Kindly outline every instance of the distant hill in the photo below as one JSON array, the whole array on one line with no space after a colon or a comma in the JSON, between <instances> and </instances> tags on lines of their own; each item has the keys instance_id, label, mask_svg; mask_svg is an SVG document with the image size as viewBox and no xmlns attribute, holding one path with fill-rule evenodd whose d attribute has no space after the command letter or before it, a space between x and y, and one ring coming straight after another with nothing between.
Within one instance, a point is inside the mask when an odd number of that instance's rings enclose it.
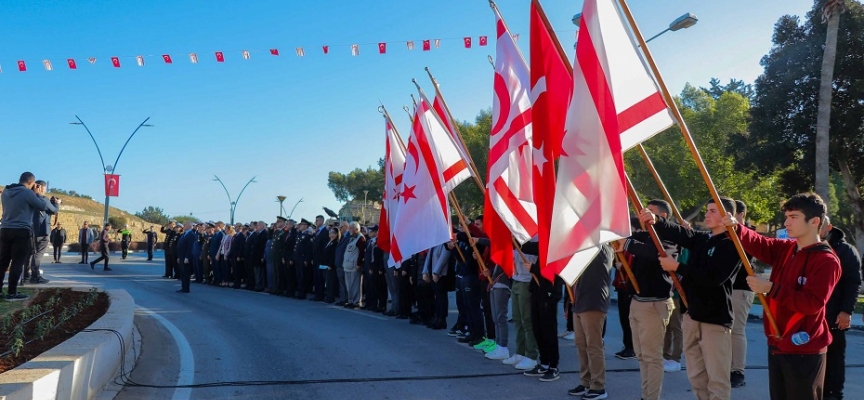
<instances>
[{"instance_id":1,"label":"distant hill","mask_svg":"<svg viewBox=\"0 0 864 400\"><path fill-rule=\"evenodd\" d=\"M75 232L82 226L85 221L89 222L91 226L101 226L104 212L104 204L98 202L90 199L79 197L75 197L53 193L49 193L48 196L54 196L62 200L60 207L59 218L59 222L67 231L68 243L73 243L76 239ZM143 229L154 226L158 233L159 225L147 222L137 217L132 213L112 207L109 207L109 215L113 217L120 217L125 219L133 236L133 241L144 241ZM2 205L0 205L0 212L2 212Z\"/></svg>"}]
</instances>

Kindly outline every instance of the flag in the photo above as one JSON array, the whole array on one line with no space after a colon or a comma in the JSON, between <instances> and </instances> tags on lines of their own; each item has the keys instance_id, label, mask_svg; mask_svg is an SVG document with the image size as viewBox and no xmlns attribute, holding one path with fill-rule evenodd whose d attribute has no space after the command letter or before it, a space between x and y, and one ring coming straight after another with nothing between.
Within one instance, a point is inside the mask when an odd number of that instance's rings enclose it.
<instances>
[{"instance_id":1,"label":"flag","mask_svg":"<svg viewBox=\"0 0 864 400\"><path fill-rule=\"evenodd\" d=\"M329 53L329 46L322 46L323 53L326 55Z\"/></svg>"},{"instance_id":2,"label":"flag","mask_svg":"<svg viewBox=\"0 0 864 400\"><path fill-rule=\"evenodd\" d=\"M295 50L296 54L298 57L301 57L305 56L305 52L303 48L301 47L297 47Z\"/></svg>"},{"instance_id":3,"label":"flag","mask_svg":"<svg viewBox=\"0 0 864 400\"><path fill-rule=\"evenodd\" d=\"M386 52L386 43L382 42L381 42L379 43L378 44L379 54L385 54Z\"/></svg>"},{"instance_id":4,"label":"flag","mask_svg":"<svg viewBox=\"0 0 864 400\"><path fill-rule=\"evenodd\" d=\"M425 51L429 51L431 47L430 42L430 40L423 40L422 45L422 50Z\"/></svg>"},{"instance_id":5,"label":"flag","mask_svg":"<svg viewBox=\"0 0 864 400\"><path fill-rule=\"evenodd\" d=\"M488 161L487 194L484 205L484 227L490 239L490 258L511 277L514 269L512 237L522 244L537 233L537 212L533 197L532 175L533 163L532 139L533 133L530 88L530 74L529 69L507 28L498 10L494 7L498 38L496 50L494 84L493 112Z\"/></svg>"},{"instance_id":6,"label":"flag","mask_svg":"<svg viewBox=\"0 0 864 400\"><path fill-rule=\"evenodd\" d=\"M472 42L472 38L470 37L464 37L463 40L465 49L466 48L471 48Z\"/></svg>"},{"instance_id":7,"label":"flag","mask_svg":"<svg viewBox=\"0 0 864 400\"><path fill-rule=\"evenodd\" d=\"M172 63L172 59L170 55L168 54L163 54L162 57L164 61L166 64L170 64Z\"/></svg>"},{"instance_id":8,"label":"flag","mask_svg":"<svg viewBox=\"0 0 864 400\"><path fill-rule=\"evenodd\" d=\"M224 62L224 55L222 51L218 51L214 53L216 54L215 55L217 62Z\"/></svg>"},{"instance_id":9,"label":"flag","mask_svg":"<svg viewBox=\"0 0 864 400\"><path fill-rule=\"evenodd\" d=\"M198 58L196 53L191 53L189 54L190 62L193 63L198 63Z\"/></svg>"},{"instance_id":10,"label":"flag","mask_svg":"<svg viewBox=\"0 0 864 400\"><path fill-rule=\"evenodd\" d=\"M50 60L42 60L45 70L50 71L54 70L53 69L53 67L50 61Z\"/></svg>"},{"instance_id":11,"label":"flag","mask_svg":"<svg viewBox=\"0 0 864 400\"><path fill-rule=\"evenodd\" d=\"M111 61L113 66L116 68L120 68L121 64L120 63L119 57L111 57Z\"/></svg>"},{"instance_id":12,"label":"flag","mask_svg":"<svg viewBox=\"0 0 864 400\"><path fill-rule=\"evenodd\" d=\"M443 123L448 133L456 145L463 159L467 161L470 160L468 151L464 147L462 141L459 137L456 129L447 111L443 98L439 90L436 89L436 96L433 102L433 109Z\"/></svg>"},{"instance_id":13,"label":"flag","mask_svg":"<svg viewBox=\"0 0 864 400\"><path fill-rule=\"evenodd\" d=\"M19 71L21 72L25 72L26 70L26 65L25 61L21 60L20 60L18 61L17 62Z\"/></svg>"},{"instance_id":14,"label":"flag","mask_svg":"<svg viewBox=\"0 0 864 400\"><path fill-rule=\"evenodd\" d=\"M119 190L120 176L112 174L105 174L105 191L106 197L119 197Z\"/></svg>"},{"instance_id":15,"label":"flag","mask_svg":"<svg viewBox=\"0 0 864 400\"><path fill-rule=\"evenodd\" d=\"M448 193L470 176L467 166L442 123L431 109L427 101L422 95L413 121L412 132L406 152L406 162L403 176L399 210L391 227L395 241L391 242L391 257L388 263L392 266L417 253L450 240L452 229L450 218Z\"/></svg>"},{"instance_id":16,"label":"flag","mask_svg":"<svg viewBox=\"0 0 864 400\"><path fill-rule=\"evenodd\" d=\"M352 56L357 56L360 54L359 49L359 45L357 44L352 44L351 47L351 52Z\"/></svg>"},{"instance_id":17,"label":"flag","mask_svg":"<svg viewBox=\"0 0 864 400\"><path fill-rule=\"evenodd\" d=\"M435 39L434 42L436 50L438 48L440 48L440 39Z\"/></svg>"},{"instance_id":18,"label":"flag","mask_svg":"<svg viewBox=\"0 0 864 400\"><path fill-rule=\"evenodd\" d=\"M488 40L487 36L480 36L479 39L479 45L482 46L487 46Z\"/></svg>"},{"instance_id":19,"label":"flag","mask_svg":"<svg viewBox=\"0 0 864 400\"><path fill-rule=\"evenodd\" d=\"M539 3L535 0L531 2L530 13L530 96L532 100L532 111L533 139L533 173L534 201L536 206L540 249L539 259L541 270L548 264L546 249L549 241L555 190L555 160L559 157L564 129L565 117L570 100L573 83L568 61L562 57L557 40L553 33L547 30ZM499 31L498 42L504 40ZM512 35L513 41L517 40L517 35Z\"/></svg>"},{"instance_id":20,"label":"flag","mask_svg":"<svg viewBox=\"0 0 864 400\"><path fill-rule=\"evenodd\" d=\"M280 55L279 54L279 50L274 48L269 50L271 55L276 56Z\"/></svg>"},{"instance_id":21,"label":"flag","mask_svg":"<svg viewBox=\"0 0 864 400\"><path fill-rule=\"evenodd\" d=\"M407 41L406 44L407 49L409 50L413 50L415 46L413 41Z\"/></svg>"},{"instance_id":22,"label":"flag","mask_svg":"<svg viewBox=\"0 0 864 400\"><path fill-rule=\"evenodd\" d=\"M145 62L144 57L140 55L136 56L137 65L140 66L144 66Z\"/></svg>"},{"instance_id":23,"label":"flag","mask_svg":"<svg viewBox=\"0 0 864 400\"><path fill-rule=\"evenodd\" d=\"M67 58L67 63L70 69L77 69L77 66L75 60L71 58L69 58L68 60Z\"/></svg>"},{"instance_id":24,"label":"flag","mask_svg":"<svg viewBox=\"0 0 864 400\"><path fill-rule=\"evenodd\" d=\"M250 59L250 52L247 50L243 50L242 53L242 57L247 60Z\"/></svg>"},{"instance_id":25,"label":"flag","mask_svg":"<svg viewBox=\"0 0 864 400\"><path fill-rule=\"evenodd\" d=\"M385 113L385 135L386 133L384 170L385 176L385 188L382 200L382 207L379 222L379 230L377 244L382 251L389 254L393 240L391 227L398 212L406 156L404 145L389 117Z\"/></svg>"},{"instance_id":26,"label":"flag","mask_svg":"<svg viewBox=\"0 0 864 400\"><path fill-rule=\"evenodd\" d=\"M91 57L87 59L91 64L95 64L95 63L97 59L95 57Z\"/></svg>"}]
</instances>

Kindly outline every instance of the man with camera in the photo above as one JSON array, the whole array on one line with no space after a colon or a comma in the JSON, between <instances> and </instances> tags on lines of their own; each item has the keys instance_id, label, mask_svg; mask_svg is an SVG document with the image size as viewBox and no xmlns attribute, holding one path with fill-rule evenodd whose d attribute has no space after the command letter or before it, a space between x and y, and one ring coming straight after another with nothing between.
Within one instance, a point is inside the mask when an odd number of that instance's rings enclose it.
<instances>
[{"instance_id":1,"label":"man with camera","mask_svg":"<svg viewBox=\"0 0 864 400\"><path fill-rule=\"evenodd\" d=\"M60 203L59 199L49 200L34 193L36 182L35 175L29 172L25 172L20 176L18 184L7 185L0 196L0 202L3 208L2 215L3 223L0 227L0 285L5 277L5 273L8 267L10 272L7 293L5 297L7 301L19 301L27 299L27 295L17 293L18 282L24 267L33 251L33 216L38 211L44 211L53 214L57 212L56 204Z\"/></svg>"},{"instance_id":2,"label":"man with camera","mask_svg":"<svg viewBox=\"0 0 864 400\"><path fill-rule=\"evenodd\" d=\"M35 247L34 252L29 263L29 268L24 268L23 274L20 284L23 286L25 282L29 280L29 283L48 283L49 281L41 276L40 267L44 252L47 248L49 242L51 217L49 213L41 210L35 210L33 216L33 227L35 239L34 243ZM33 190L37 197L44 201L47 184L44 180L36 180ZM57 201L53 196L50 200Z\"/></svg>"}]
</instances>

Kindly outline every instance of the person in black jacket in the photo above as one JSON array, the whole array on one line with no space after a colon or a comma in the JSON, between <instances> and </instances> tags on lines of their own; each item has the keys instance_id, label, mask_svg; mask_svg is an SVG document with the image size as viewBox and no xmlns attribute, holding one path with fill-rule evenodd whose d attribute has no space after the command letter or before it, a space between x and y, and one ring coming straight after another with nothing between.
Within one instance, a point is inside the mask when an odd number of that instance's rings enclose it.
<instances>
[{"instance_id":1,"label":"person in black jacket","mask_svg":"<svg viewBox=\"0 0 864 400\"><path fill-rule=\"evenodd\" d=\"M256 262L254 258L254 249L259 233L257 229L257 222L250 223L249 233L246 238L244 246L244 252L243 252L245 264L244 278L246 290L255 290L255 272L254 267Z\"/></svg>"},{"instance_id":2,"label":"person in black jacket","mask_svg":"<svg viewBox=\"0 0 864 400\"><path fill-rule=\"evenodd\" d=\"M51 232L50 236L50 240L53 247L54 263L61 263L60 259L61 259L62 248L67 239L67 234L65 228L63 228L61 224L58 222Z\"/></svg>"},{"instance_id":3,"label":"person in black jacket","mask_svg":"<svg viewBox=\"0 0 864 400\"><path fill-rule=\"evenodd\" d=\"M175 231L176 221L172 221L160 228L161 233L165 234L163 245L164 258L165 264L165 273L162 278L171 278L175 277L175 271L174 264L176 262L172 244L174 243L176 233ZM86 259L86 251L83 251L82 264Z\"/></svg>"},{"instance_id":4,"label":"person in black jacket","mask_svg":"<svg viewBox=\"0 0 864 400\"><path fill-rule=\"evenodd\" d=\"M320 268L327 265L324 261L326 247L330 240L328 229L324 224L324 217L320 215L316 217L315 223L316 229L313 241L312 261L314 289L314 296L309 300L322 301L325 299L325 285L327 272L326 268Z\"/></svg>"},{"instance_id":5,"label":"person in black jacket","mask_svg":"<svg viewBox=\"0 0 864 400\"><path fill-rule=\"evenodd\" d=\"M861 284L861 260L855 247L846 242L844 232L838 228L832 226L827 215L819 234L823 240L827 241L838 257L842 270L841 276L826 305L826 313L825 317L829 325L832 341L827 350L824 389L824 399L842 399L845 380L845 372L846 332L851 326L851 318Z\"/></svg>"},{"instance_id":6,"label":"person in black jacket","mask_svg":"<svg viewBox=\"0 0 864 400\"><path fill-rule=\"evenodd\" d=\"M243 280L245 279L245 257L244 253L245 249L245 245L248 235L249 225L241 225L232 241L231 249L229 253L229 261L230 259L233 273L233 289L239 289Z\"/></svg>"},{"instance_id":7,"label":"person in black jacket","mask_svg":"<svg viewBox=\"0 0 864 400\"><path fill-rule=\"evenodd\" d=\"M682 276L681 282L688 302L688 311L684 319L684 344L687 372L694 394L699 399L717 398L726 399L731 398L731 331L733 319L733 311L731 305L732 285L741 263L733 241L728 236L723 220L724 215L712 198L706 206L704 224L711 232L704 232L682 227L654 214L648 209L641 210L640 219L645 224L654 225L661 239L674 243L691 251L689 263L680 263L672 257L660 258L660 263L663 270ZM724 196L721 200L724 209L735 215L735 204L733 199Z\"/></svg>"},{"instance_id":8,"label":"person in black jacket","mask_svg":"<svg viewBox=\"0 0 864 400\"><path fill-rule=\"evenodd\" d=\"M732 300L733 314L732 339L732 367L730 378L732 388L740 387L745 385L745 374L747 347L746 327L749 316L749 312L753 304L755 294L750 288L747 282L748 274L746 268L740 268L733 282ZM746 204L739 200L736 200L736 211L735 218L743 224L746 220ZM754 230L753 226L747 226ZM747 257L752 260L752 257Z\"/></svg>"},{"instance_id":9,"label":"person in black jacket","mask_svg":"<svg viewBox=\"0 0 864 400\"><path fill-rule=\"evenodd\" d=\"M267 229L267 225L264 221L260 221L256 224L258 230L255 239L251 256L253 265L255 285L254 290L257 292L263 292L266 284L266 274L265 253L267 241L269 240Z\"/></svg>"},{"instance_id":10,"label":"person in black jacket","mask_svg":"<svg viewBox=\"0 0 864 400\"><path fill-rule=\"evenodd\" d=\"M294 255L297 239L299 235L298 231L296 228L296 221L289 219L285 226L287 230L283 236L284 246L285 250L283 254L285 269L285 279L283 291L285 292L285 297L293 298L297 290L297 275L296 266L294 260Z\"/></svg>"},{"instance_id":11,"label":"person in black jacket","mask_svg":"<svg viewBox=\"0 0 864 400\"><path fill-rule=\"evenodd\" d=\"M516 365L517 369L528 369L523 373L527 376L538 377L545 377L548 372L549 376L556 374L549 369L552 367L557 368L560 357L557 334L557 317L558 303L563 296L564 284L563 280L556 276L552 282L542 277L539 264L536 262L531 265L531 272L537 279L531 281L529 288L531 295L531 307L532 329L538 346L539 360L535 361L526 359ZM539 243L531 241L522 245L523 253L531 255L539 255ZM535 363L531 368L523 368L519 366L524 363L528 365Z\"/></svg>"},{"instance_id":12,"label":"person in black jacket","mask_svg":"<svg viewBox=\"0 0 864 400\"><path fill-rule=\"evenodd\" d=\"M306 299L309 290L313 288L309 284L312 272L312 267L314 232L309 230L310 222L305 219L301 219L301 221L298 225L298 233L296 237L295 245L292 259L295 270L296 292L288 294L297 299Z\"/></svg>"},{"instance_id":13,"label":"person in black jacket","mask_svg":"<svg viewBox=\"0 0 864 400\"><path fill-rule=\"evenodd\" d=\"M153 226L151 226L141 232L145 234L147 249L147 254L148 256L147 261L152 261L157 239L158 238Z\"/></svg>"},{"instance_id":14,"label":"person in black jacket","mask_svg":"<svg viewBox=\"0 0 864 400\"><path fill-rule=\"evenodd\" d=\"M335 262L336 250L341 239L341 234L339 228L335 227L329 228L328 237L329 240L325 246L320 260L321 266L326 266L325 279L326 280L325 287L326 291L324 299L324 303L332 304L339 295L339 285Z\"/></svg>"}]
</instances>

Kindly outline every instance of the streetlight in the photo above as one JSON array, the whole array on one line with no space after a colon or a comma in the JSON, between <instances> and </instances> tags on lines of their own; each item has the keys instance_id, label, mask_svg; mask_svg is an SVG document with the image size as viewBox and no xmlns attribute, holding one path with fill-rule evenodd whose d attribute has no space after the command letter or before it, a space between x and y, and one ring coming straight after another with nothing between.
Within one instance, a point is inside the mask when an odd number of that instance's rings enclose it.
<instances>
[{"instance_id":1,"label":"streetlight","mask_svg":"<svg viewBox=\"0 0 864 400\"><path fill-rule=\"evenodd\" d=\"M290 219L293 215L293 213L297 206L302 202L303 202L303 198L299 199L292 208L291 212L289 214L288 218Z\"/></svg>"},{"instance_id":2,"label":"streetlight","mask_svg":"<svg viewBox=\"0 0 864 400\"><path fill-rule=\"evenodd\" d=\"M122 156L123 152L130 141L141 127L152 127L153 125L146 123L151 117L147 117L142 123L140 123L128 138L121 149L113 165L106 165L99 146L91 132L84 122L76 114L75 116L78 122L71 122L68 124L76 125L80 125L84 127L97 149L100 159L101 164L102 162L103 173L106 177L106 184L107 186L107 175L111 174L115 171L120 158ZM106 193L105 206L103 220L103 227L108 224L109 210L109 202L110 198L106 187Z\"/></svg>"},{"instance_id":3,"label":"streetlight","mask_svg":"<svg viewBox=\"0 0 864 400\"><path fill-rule=\"evenodd\" d=\"M288 197L279 195L278 197L277 195L277 201L279 202L280 206L279 216L282 217L283 215L284 208L283 205L284 201Z\"/></svg>"},{"instance_id":4,"label":"streetlight","mask_svg":"<svg viewBox=\"0 0 864 400\"><path fill-rule=\"evenodd\" d=\"M363 215L362 219L364 224L366 223L366 210L367 196L369 191L367 190L363 190L364 194L364 201L362 211L362 215Z\"/></svg>"},{"instance_id":5,"label":"streetlight","mask_svg":"<svg viewBox=\"0 0 864 400\"><path fill-rule=\"evenodd\" d=\"M646 40L646 43L656 38L669 31L677 31L682 29L686 29L695 25L698 21L697 17L691 13L686 13L681 16L672 22L667 29L666 29Z\"/></svg>"},{"instance_id":6,"label":"streetlight","mask_svg":"<svg viewBox=\"0 0 864 400\"><path fill-rule=\"evenodd\" d=\"M222 181L218 176L214 175L214 179L212 180L219 182L222 186L225 192L229 199L230 207L230 224L234 226L234 217L237 204L240 198L245 190L251 183L256 182L255 179L257 177L252 177L241 190L236 200L233 200L227 188Z\"/></svg>"}]
</instances>

